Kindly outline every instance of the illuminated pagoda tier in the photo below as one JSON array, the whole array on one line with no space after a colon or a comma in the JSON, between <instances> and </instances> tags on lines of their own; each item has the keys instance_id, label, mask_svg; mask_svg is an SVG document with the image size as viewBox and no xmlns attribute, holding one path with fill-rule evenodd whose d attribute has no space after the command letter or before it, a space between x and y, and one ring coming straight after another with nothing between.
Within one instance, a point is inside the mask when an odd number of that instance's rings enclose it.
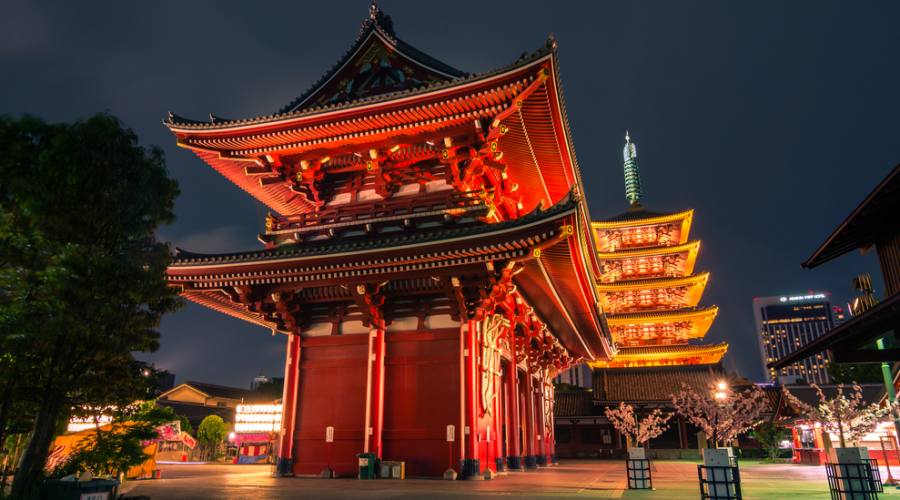
<instances>
[{"instance_id":1,"label":"illuminated pagoda tier","mask_svg":"<svg viewBox=\"0 0 900 500\"><path fill-rule=\"evenodd\" d=\"M278 473L317 474L329 468L339 476L356 476L359 453L406 462L407 475L440 476L450 464L465 478L509 468L534 468L548 463L554 454L552 377L577 362L611 360L614 350L600 303L600 267L560 87L555 41L501 69L476 76L459 71L397 39L391 21L374 4L353 46L313 87L275 114L238 120L210 116L210 121L190 120L171 114L165 123L181 145L270 209L260 236L264 249L216 255L180 251L168 271L169 283L194 302L285 335L287 347Z\"/></svg>"},{"instance_id":2,"label":"illuminated pagoda tier","mask_svg":"<svg viewBox=\"0 0 900 500\"><path fill-rule=\"evenodd\" d=\"M601 267L600 283L597 287L613 340L619 350L612 360L591 362L593 367L604 368L718 363L727 350L727 344L705 345L695 343L702 340L716 317L718 310L716 306L704 307L699 304L709 278L709 272L694 273L701 241L689 239L693 210L671 213L658 213L647 210L641 204L642 189L638 167L636 146L627 134L623 154L627 199L631 205L624 214L592 223Z\"/></svg>"}]
</instances>

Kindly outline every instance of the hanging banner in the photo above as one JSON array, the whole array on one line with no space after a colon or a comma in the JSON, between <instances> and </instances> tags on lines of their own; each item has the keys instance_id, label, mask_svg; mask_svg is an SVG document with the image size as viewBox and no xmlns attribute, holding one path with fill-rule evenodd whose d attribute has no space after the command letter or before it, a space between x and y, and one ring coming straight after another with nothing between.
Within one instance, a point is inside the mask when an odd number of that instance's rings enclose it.
<instances>
[{"instance_id":1,"label":"hanging banner","mask_svg":"<svg viewBox=\"0 0 900 500\"><path fill-rule=\"evenodd\" d=\"M185 432L181 432L181 440L188 448L193 449L195 448L197 443L196 439L191 436Z\"/></svg>"}]
</instances>

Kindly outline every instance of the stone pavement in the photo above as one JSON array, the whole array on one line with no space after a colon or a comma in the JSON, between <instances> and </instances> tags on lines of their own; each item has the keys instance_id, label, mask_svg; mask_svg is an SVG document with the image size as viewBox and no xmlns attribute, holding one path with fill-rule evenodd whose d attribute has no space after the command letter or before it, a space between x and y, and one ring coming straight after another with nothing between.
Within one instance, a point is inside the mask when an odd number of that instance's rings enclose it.
<instances>
[{"instance_id":1,"label":"stone pavement","mask_svg":"<svg viewBox=\"0 0 900 500\"><path fill-rule=\"evenodd\" d=\"M270 466L209 464L205 465L162 465L163 479L129 482L122 491L130 495L145 495L154 499L278 499L282 498L313 499L373 499L384 498L399 499L426 498L430 500L501 497L521 499L572 498L608 498L677 500L699 498L696 463L685 461L654 461L652 470L655 491L627 491L624 476L624 463L618 461L572 460L561 461L560 465L531 472L510 473L490 481L447 481L423 479L361 481L354 479L272 478ZM784 464L764 464L741 462L744 499L829 499L824 468ZM900 500L900 490L886 488L885 495L896 496Z\"/></svg>"}]
</instances>

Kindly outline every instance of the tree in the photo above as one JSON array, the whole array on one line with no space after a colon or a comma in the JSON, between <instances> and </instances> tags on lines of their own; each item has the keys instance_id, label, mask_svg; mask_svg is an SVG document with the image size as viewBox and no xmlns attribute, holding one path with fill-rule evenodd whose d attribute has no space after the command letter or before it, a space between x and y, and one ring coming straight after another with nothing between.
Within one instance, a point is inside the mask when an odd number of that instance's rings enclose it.
<instances>
[{"instance_id":1,"label":"tree","mask_svg":"<svg viewBox=\"0 0 900 500\"><path fill-rule=\"evenodd\" d=\"M168 177L161 150L141 147L135 135L112 116L102 114L70 124L48 124L34 117L0 118L0 346L11 351L15 359L9 371L1 374L0 387L10 383L34 412L31 436L14 480L12 495L17 498L35 496L58 421L75 405L115 391L115 399L132 401L141 396L134 381L142 376L135 369L133 352L156 350L160 317L181 305L175 290L167 286L164 272L171 259L168 246L157 241L156 228L173 220L174 200L178 192L177 183Z\"/></svg>"},{"instance_id":2,"label":"tree","mask_svg":"<svg viewBox=\"0 0 900 500\"><path fill-rule=\"evenodd\" d=\"M773 460L778 458L781 442L787 437L787 432L784 427L774 422L764 422L751 431L751 435L767 453L768 458Z\"/></svg>"},{"instance_id":3,"label":"tree","mask_svg":"<svg viewBox=\"0 0 900 500\"><path fill-rule=\"evenodd\" d=\"M226 435L227 430L224 422L222 418L216 415L207 415L201 422L198 428L197 435L198 440L204 448L207 458L216 459L216 451L218 447L223 441Z\"/></svg>"},{"instance_id":4,"label":"tree","mask_svg":"<svg viewBox=\"0 0 900 500\"><path fill-rule=\"evenodd\" d=\"M281 398L283 394L284 377L275 377L267 381L260 383L253 391L266 398L273 400Z\"/></svg>"},{"instance_id":5,"label":"tree","mask_svg":"<svg viewBox=\"0 0 900 500\"><path fill-rule=\"evenodd\" d=\"M716 398L711 394L700 394L687 384L682 384L682 389L671 397L677 413L704 431L716 447L721 442L729 443L760 423L760 416L766 404L765 394L756 386L743 392L729 391L719 391L720 398Z\"/></svg>"},{"instance_id":6,"label":"tree","mask_svg":"<svg viewBox=\"0 0 900 500\"><path fill-rule=\"evenodd\" d=\"M827 371L833 383L842 383L846 384L861 383L882 383L884 380L881 365L877 363L832 363L827 366Z\"/></svg>"},{"instance_id":7,"label":"tree","mask_svg":"<svg viewBox=\"0 0 900 500\"><path fill-rule=\"evenodd\" d=\"M878 402L866 405L863 399L862 388L857 384L852 384L853 393L848 398L844 393L844 384L837 385L835 395L829 398L817 384L810 384L817 394L819 402L817 405L810 405L800 400L785 387L782 388L786 401L808 419L821 423L826 431L837 433L839 437L841 447L846 447L847 442L855 443L864 435L875 430L881 418L891 413L891 405L881 406Z\"/></svg>"},{"instance_id":8,"label":"tree","mask_svg":"<svg viewBox=\"0 0 900 500\"><path fill-rule=\"evenodd\" d=\"M131 406L117 413L115 420L107 429L105 425L97 429L94 436L79 443L70 457L54 474L58 477L81 472L86 470L97 476L108 476L115 477L134 466L142 464L149 457L144 451L144 442L158 438L157 427L174 419L174 412L169 408L156 407L153 403L146 403Z\"/></svg>"},{"instance_id":9,"label":"tree","mask_svg":"<svg viewBox=\"0 0 900 500\"><path fill-rule=\"evenodd\" d=\"M627 437L628 441L638 446L642 446L651 439L661 435L668 427L667 422L672 417L672 413L663 414L659 408L655 409L642 419L637 418L633 406L620 402L617 408L613 409L608 407L604 410L606 416L616 430Z\"/></svg>"},{"instance_id":10,"label":"tree","mask_svg":"<svg viewBox=\"0 0 900 500\"><path fill-rule=\"evenodd\" d=\"M175 414L175 419L180 422L180 427L181 431L190 435L194 435L194 430L188 418L181 414Z\"/></svg>"}]
</instances>

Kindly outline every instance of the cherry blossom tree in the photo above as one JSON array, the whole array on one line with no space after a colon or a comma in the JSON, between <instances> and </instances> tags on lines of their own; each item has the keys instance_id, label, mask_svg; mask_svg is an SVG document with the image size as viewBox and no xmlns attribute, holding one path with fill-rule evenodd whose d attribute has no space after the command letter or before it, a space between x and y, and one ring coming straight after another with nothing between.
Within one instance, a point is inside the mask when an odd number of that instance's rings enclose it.
<instances>
[{"instance_id":1,"label":"cherry blossom tree","mask_svg":"<svg viewBox=\"0 0 900 500\"><path fill-rule=\"evenodd\" d=\"M665 414L657 408L640 420L631 405L620 402L617 408L613 409L606 407L605 415L616 430L627 437L629 441L641 446L649 440L662 434L668 427L667 423L673 414L669 413Z\"/></svg>"},{"instance_id":2,"label":"cherry blossom tree","mask_svg":"<svg viewBox=\"0 0 900 500\"><path fill-rule=\"evenodd\" d=\"M825 430L838 434L841 447L846 447L847 442L853 443L857 442L866 434L875 430L880 420L891 412L891 405L881 406L878 402L866 405L863 399L862 389L859 385L854 383L850 395L846 395L844 391L844 384L837 385L835 395L830 399L818 385L814 384L809 385L816 390L819 401L818 405L810 405L800 400L786 388L782 388L786 401L807 418L821 423Z\"/></svg>"},{"instance_id":3,"label":"cherry blossom tree","mask_svg":"<svg viewBox=\"0 0 900 500\"><path fill-rule=\"evenodd\" d=\"M742 392L721 390L707 394L698 392L686 384L682 384L682 389L671 397L677 413L705 432L716 446L721 442L730 442L762 422L760 416L766 405L766 395L756 386Z\"/></svg>"}]
</instances>

